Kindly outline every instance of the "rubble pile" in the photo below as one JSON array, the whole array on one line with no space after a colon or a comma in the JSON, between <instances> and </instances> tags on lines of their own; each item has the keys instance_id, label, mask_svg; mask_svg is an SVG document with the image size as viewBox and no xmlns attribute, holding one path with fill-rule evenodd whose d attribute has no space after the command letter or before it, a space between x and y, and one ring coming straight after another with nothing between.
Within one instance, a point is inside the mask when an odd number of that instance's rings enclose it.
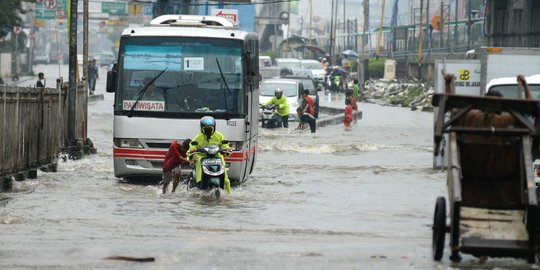
<instances>
[{"instance_id":1,"label":"rubble pile","mask_svg":"<svg viewBox=\"0 0 540 270\"><path fill-rule=\"evenodd\" d=\"M364 95L368 102L374 102L382 105L408 107L412 110L432 111L431 99L435 91L432 86L428 88L426 84L419 81L391 80L377 79L379 80L369 80L364 83Z\"/></svg>"}]
</instances>

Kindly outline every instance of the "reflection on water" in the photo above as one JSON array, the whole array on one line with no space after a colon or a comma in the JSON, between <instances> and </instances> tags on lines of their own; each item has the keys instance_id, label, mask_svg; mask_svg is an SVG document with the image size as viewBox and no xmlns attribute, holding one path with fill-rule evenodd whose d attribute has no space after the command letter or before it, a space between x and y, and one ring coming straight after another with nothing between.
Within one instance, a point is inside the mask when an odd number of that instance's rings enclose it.
<instances>
[{"instance_id":1,"label":"reflection on water","mask_svg":"<svg viewBox=\"0 0 540 270\"><path fill-rule=\"evenodd\" d=\"M103 112L111 109L112 95L106 94L104 102L90 108L89 127L99 154L76 161L60 162L57 173L41 173L36 181L15 182L12 189L28 191L2 194L12 199L0 209L0 224L7 233L0 235L0 268L91 269L355 269L361 260L364 269L422 269L445 268L450 263L436 264L431 261L431 223L435 198L446 194L445 173L431 170L432 158L432 115L362 104L365 117L348 133L339 126L322 127L314 134L281 129L261 130L260 145L255 171L248 181L234 188L231 196L224 195L218 200L210 199L197 190L189 190L181 184L174 194L161 194L161 187L156 179L140 179L128 182L113 177L111 140L112 114ZM142 265L101 259L112 255L156 258L156 262ZM518 260L487 262L488 269L498 266L517 268L525 266ZM470 257L464 257L463 267L484 268Z\"/></svg>"}]
</instances>

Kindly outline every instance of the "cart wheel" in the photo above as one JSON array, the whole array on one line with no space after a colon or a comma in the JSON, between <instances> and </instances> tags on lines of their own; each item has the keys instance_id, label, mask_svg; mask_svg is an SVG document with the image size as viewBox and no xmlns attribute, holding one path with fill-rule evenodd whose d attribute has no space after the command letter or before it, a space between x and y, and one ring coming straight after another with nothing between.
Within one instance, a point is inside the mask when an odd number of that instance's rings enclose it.
<instances>
[{"instance_id":1,"label":"cart wheel","mask_svg":"<svg viewBox=\"0 0 540 270\"><path fill-rule=\"evenodd\" d=\"M432 247L433 259L436 261L440 261L443 255L444 245L445 241L446 227L446 206L444 197L437 197L436 204L434 214L434 220L432 230L433 230L432 241Z\"/></svg>"}]
</instances>

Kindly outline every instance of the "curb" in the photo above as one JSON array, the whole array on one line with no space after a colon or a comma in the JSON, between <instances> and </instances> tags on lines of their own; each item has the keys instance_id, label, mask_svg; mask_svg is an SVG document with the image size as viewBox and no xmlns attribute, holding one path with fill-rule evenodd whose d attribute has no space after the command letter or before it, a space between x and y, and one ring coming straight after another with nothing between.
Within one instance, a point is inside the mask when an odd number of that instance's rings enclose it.
<instances>
[{"instance_id":1,"label":"curb","mask_svg":"<svg viewBox=\"0 0 540 270\"><path fill-rule=\"evenodd\" d=\"M317 127L322 127L330 125L334 125L343 124L344 118L344 110L335 108L321 106L318 110L326 112L333 114L335 114L321 119L316 120ZM353 119L356 120L361 120L363 115L362 116L362 111L358 110L360 111L353 112Z\"/></svg>"},{"instance_id":2,"label":"curb","mask_svg":"<svg viewBox=\"0 0 540 270\"><path fill-rule=\"evenodd\" d=\"M89 102L94 101L104 100L104 95L102 94L93 94L95 95L90 95L88 96L88 100Z\"/></svg>"}]
</instances>

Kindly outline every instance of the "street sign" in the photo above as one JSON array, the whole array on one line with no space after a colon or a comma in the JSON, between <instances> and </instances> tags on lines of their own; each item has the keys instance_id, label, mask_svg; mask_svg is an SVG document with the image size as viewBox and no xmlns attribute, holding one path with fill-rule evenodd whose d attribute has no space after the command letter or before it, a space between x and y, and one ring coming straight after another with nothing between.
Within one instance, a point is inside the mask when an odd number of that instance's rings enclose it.
<instances>
[{"instance_id":1,"label":"street sign","mask_svg":"<svg viewBox=\"0 0 540 270\"><path fill-rule=\"evenodd\" d=\"M60 9L56 9L56 17L61 18L65 18L66 14L65 15L65 10L58 8Z\"/></svg>"},{"instance_id":2,"label":"street sign","mask_svg":"<svg viewBox=\"0 0 540 270\"><path fill-rule=\"evenodd\" d=\"M238 24L238 10L234 9L213 9L212 11L212 15L217 16L223 17L228 19L232 21L233 23Z\"/></svg>"},{"instance_id":3,"label":"street sign","mask_svg":"<svg viewBox=\"0 0 540 270\"><path fill-rule=\"evenodd\" d=\"M56 16L59 8L62 11L65 17L66 12L67 0L41 0L41 2L37 2L35 5L34 15L35 13L35 19L40 20L51 20L56 19ZM48 8L48 6L56 6L53 8Z\"/></svg>"},{"instance_id":4,"label":"street sign","mask_svg":"<svg viewBox=\"0 0 540 270\"><path fill-rule=\"evenodd\" d=\"M22 27L18 26L14 26L13 30L15 34L17 34L21 33L22 29Z\"/></svg>"},{"instance_id":5,"label":"street sign","mask_svg":"<svg viewBox=\"0 0 540 270\"><path fill-rule=\"evenodd\" d=\"M148 16L152 16L153 14L153 6L151 5L145 5L143 10L143 15Z\"/></svg>"},{"instance_id":6,"label":"street sign","mask_svg":"<svg viewBox=\"0 0 540 270\"><path fill-rule=\"evenodd\" d=\"M128 8L129 9L129 13L132 15L137 15L141 13L142 11L142 6L140 4L132 3L134 4L130 4Z\"/></svg>"},{"instance_id":7,"label":"street sign","mask_svg":"<svg viewBox=\"0 0 540 270\"><path fill-rule=\"evenodd\" d=\"M43 3L45 7L45 8L50 9L55 9L57 6L57 0L44 0Z\"/></svg>"},{"instance_id":8,"label":"street sign","mask_svg":"<svg viewBox=\"0 0 540 270\"><path fill-rule=\"evenodd\" d=\"M49 9L36 9L35 11L35 15L36 19L43 19L41 20L48 19L55 19L56 17L55 10Z\"/></svg>"},{"instance_id":9,"label":"street sign","mask_svg":"<svg viewBox=\"0 0 540 270\"><path fill-rule=\"evenodd\" d=\"M119 15L125 15L126 13L126 3L122 2L102 2L101 5L101 12L104 13Z\"/></svg>"}]
</instances>

